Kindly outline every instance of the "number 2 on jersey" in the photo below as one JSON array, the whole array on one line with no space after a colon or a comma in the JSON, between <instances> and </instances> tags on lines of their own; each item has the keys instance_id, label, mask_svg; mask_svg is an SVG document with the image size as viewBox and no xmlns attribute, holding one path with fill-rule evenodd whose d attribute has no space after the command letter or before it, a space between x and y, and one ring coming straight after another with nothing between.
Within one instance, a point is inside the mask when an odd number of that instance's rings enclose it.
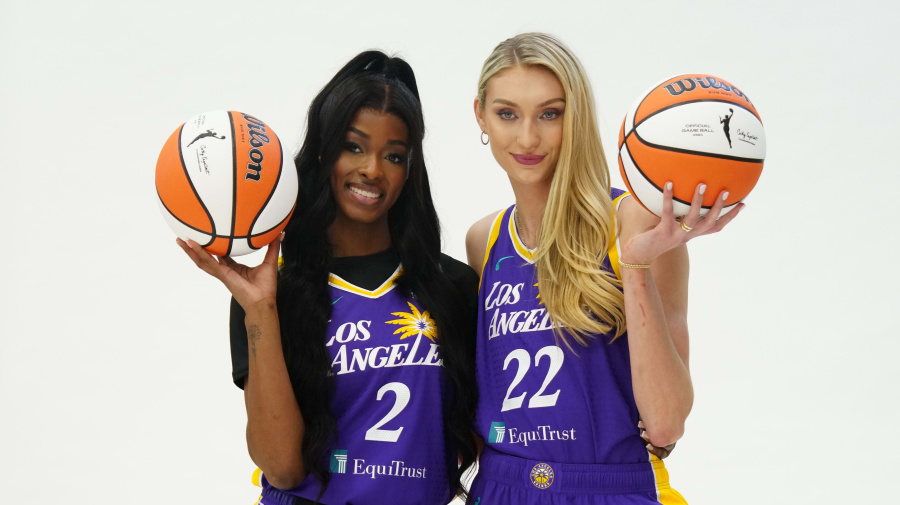
<instances>
[{"instance_id":1,"label":"number 2 on jersey","mask_svg":"<svg viewBox=\"0 0 900 505\"><path fill-rule=\"evenodd\" d=\"M411 397L410 390L405 384L397 382L392 382L386 384L379 389L376 399L380 402L387 391L392 391L395 395L395 403L389 412L376 424L366 431L365 440L389 442L397 442L404 427L393 430L379 429L386 424L403 411L409 402Z\"/></svg>"},{"instance_id":2,"label":"number 2 on jersey","mask_svg":"<svg viewBox=\"0 0 900 505\"><path fill-rule=\"evenodd\" d=\"M528 408L535 408L555 406L560 392L559 388L553 394L545 395L544 392L552 380L561 368L564 360L564 353L557 345L542 347L535 355L535 366L539 366L542 356L548 356L550 360L549 369L541 387L529 401ZM517 385L522 381L530 367L531 357L526 349L516 349L508 354L504 362L503 370L506 370L514 359L519 364L514 378L508 389L501 407L501 412L521 408L527 392L513 398L509 398Z\"/></svg>"}]
</instances>

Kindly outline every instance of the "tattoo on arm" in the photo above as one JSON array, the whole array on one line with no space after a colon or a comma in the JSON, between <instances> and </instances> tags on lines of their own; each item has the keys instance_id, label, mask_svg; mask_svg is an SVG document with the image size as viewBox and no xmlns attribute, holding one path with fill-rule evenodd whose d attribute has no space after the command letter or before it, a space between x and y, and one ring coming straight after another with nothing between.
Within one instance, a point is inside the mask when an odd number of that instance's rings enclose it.
<instances>
[{"instance_id":1,"label":"tattoo on arm","mask_svg":"<svg viewBox=\"0 0 900 505\"><path fill-rule=\"evenodd\" d=\"M248 338L253 356L255 358L257 354L256 349L256 341L260 339L261 333L257 325L253 324L248 327Z\"/></svg>"}]
</instances>

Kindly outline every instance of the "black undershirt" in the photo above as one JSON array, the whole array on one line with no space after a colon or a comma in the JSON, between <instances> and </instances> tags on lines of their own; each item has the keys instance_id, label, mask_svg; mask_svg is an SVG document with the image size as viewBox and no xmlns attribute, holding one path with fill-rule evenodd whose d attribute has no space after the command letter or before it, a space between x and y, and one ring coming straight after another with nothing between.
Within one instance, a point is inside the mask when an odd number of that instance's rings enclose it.
<instances>
[{"instance_id":1,"label":"black undershirt","mask_svg":"<svg viewBox=\"0 0 900 505\"><path fill-rule=\"evenodd\" d=\"M331 273L360 288L372 291L379 287L393 275L399 265L399 259L393 248L371 255L333 258L329 269ZM241 306L232 297L230 319L230 332L232 367L232 377L235 384L243 390L244 380L249 372L249 360L246 328L244 320L245 314ZM441 253L440 266L450 282L463 288L468 294L468 305L474 315L477 308L478 277L469 266Z\"/></svg>"}]
</instances>

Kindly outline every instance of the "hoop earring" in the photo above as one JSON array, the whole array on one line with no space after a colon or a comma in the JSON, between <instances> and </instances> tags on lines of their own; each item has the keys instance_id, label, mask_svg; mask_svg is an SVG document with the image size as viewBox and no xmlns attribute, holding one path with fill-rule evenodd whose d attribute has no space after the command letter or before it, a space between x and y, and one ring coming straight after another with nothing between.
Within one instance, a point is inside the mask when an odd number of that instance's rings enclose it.
<instances>
[{"instance_id":1,"label":"hoop earring","mask_svg":"<svg viewBox=\"0 0 900 505\"><path fill-rule=\"evenodd\" d=\"M484 145L488 145L489 143L489 135L484 131L482 131L481 134L481 143ZM487 135L487 139L486 137Z\"/></svg>"}]
</instances>

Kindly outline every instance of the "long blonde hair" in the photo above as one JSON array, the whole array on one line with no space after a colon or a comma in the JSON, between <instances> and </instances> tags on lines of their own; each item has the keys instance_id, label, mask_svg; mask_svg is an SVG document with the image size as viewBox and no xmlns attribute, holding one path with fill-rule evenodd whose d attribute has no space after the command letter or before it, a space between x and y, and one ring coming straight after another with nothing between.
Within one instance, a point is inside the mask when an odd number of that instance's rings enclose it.
<instances>
[{"instance_id":1,"label":"long blonde hair","mask_svg":"<svg viewBox=\"0 0 900 505\"><path fill-rule=\"evenodd\" d=\"M609 173L599 133L590 83L579 61L566 46L553 37L542 33L524 33L501 42L485 61L479 81L478 90L479 108L484 109L488 83L493 76L504 69L520 65L534 65L546 68L554 73L565 90L566 110L563 116L563 133L561 151L538 232L538 246L534 257L541 298L553 322L556 335L571 349L561 326L581 345L587 345L591 334L613 333L613 340L625 332L624 299L620 282L613 274L602 269L602 264L615 234L614 221L615 209L609 193Z\"/></svg>"}]
</instances>

